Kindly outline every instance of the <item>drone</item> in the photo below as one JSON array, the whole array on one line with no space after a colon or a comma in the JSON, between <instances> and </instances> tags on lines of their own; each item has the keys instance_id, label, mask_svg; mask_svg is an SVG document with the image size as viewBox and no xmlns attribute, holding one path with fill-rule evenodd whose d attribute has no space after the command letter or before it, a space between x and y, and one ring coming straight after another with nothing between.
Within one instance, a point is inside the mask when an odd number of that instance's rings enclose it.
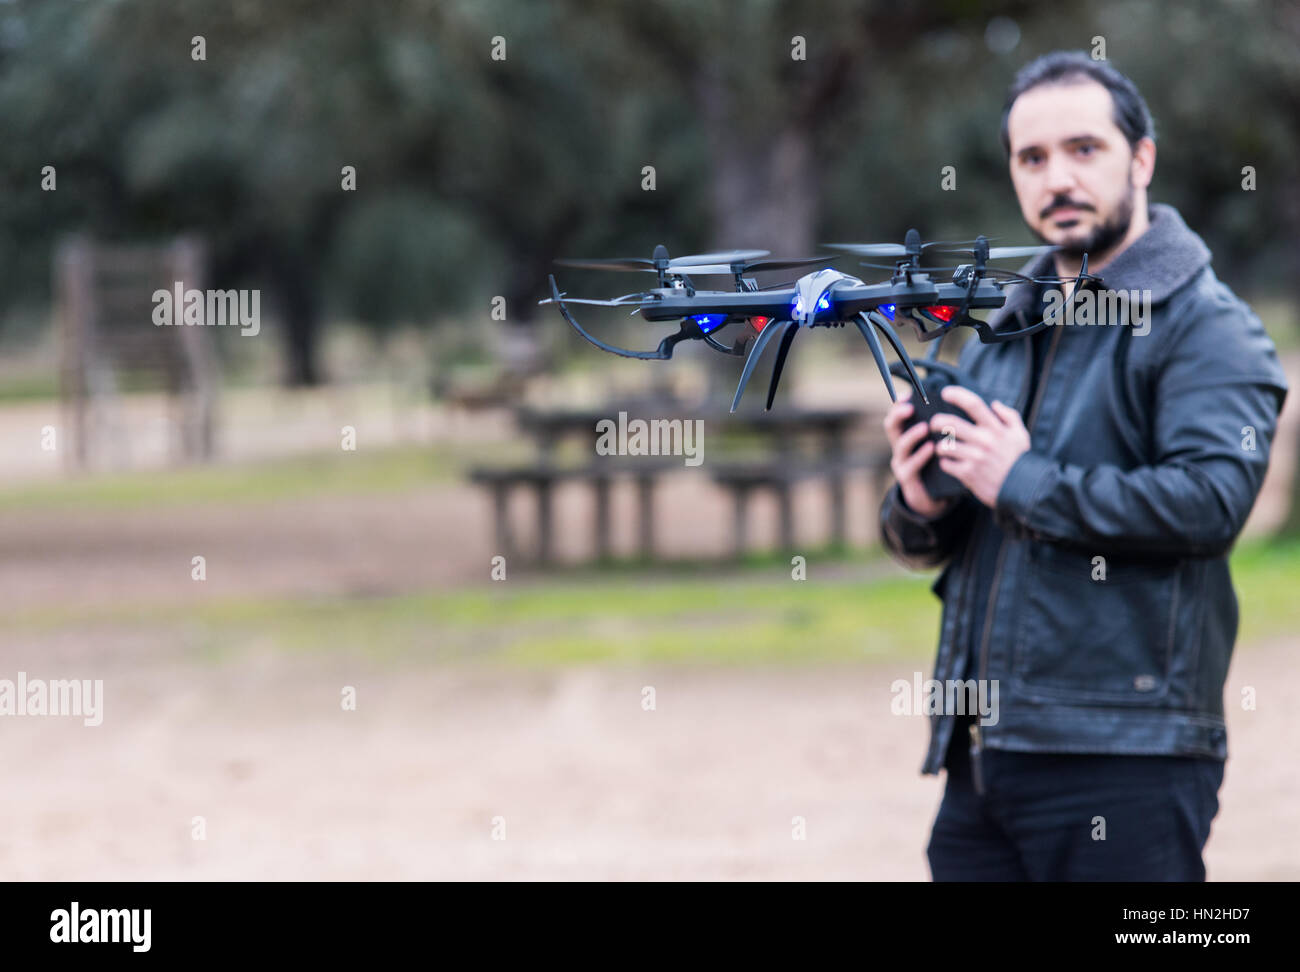
<instances>
[{"instance_id":1,"label":"drone","mask_svg":"<svg viewBox=\"0 0 1300 972\"><path fill-rule=\"evenodd\" d=\"M912 360L892 325L901 321L912 325L920 342L933 342L924 364L937 366L941 340L960 326L972 327L983 344L1000 343L1030 336L1051 324L1046 320L1012 331L996 331L970 312L1003 307L1008 285L1074 283L1076 294L1083 286L1101 284L1101 278L1088 273L1086 253L1076 277L1030 276L988 265L990 261L1034 256L1058 249L1052 246L990 246L986 235L969 241L923 243L917 230L909 229L903 243L825 244L836 256L770 260L765 250L735 250L671 258L665 245L657 245L650 258L556 260L561 266L601 270L651 272L656 275L656 287L606 300L568 297L560 291L553 274L549 276L551 296L538 303L555 303L566 321L588 342L609 353L636 359L670 359L677 344L687 340L699 340L722 355L747 356L731 407L734 413L758 362L770 342L778 345L764 409L770 411L793 338L803 328L856 326L868 345L892 401L898 396L879 336L883 336L902 364L901 371L926 405L930 403ZM636 351L613 346L593 336L578 323L568 305L627 307L650 323L678 322L678 330L665 336L655 350ZM862 266L891 271L888 281L870 285L827 264L848 255L896 259L891 265L861 261ZM820 267L787 284L761 288L749 273ZM967 254L973 261L953 267L922 267L921 257L934 246L937 252ZM694 277L731 275L735 291L698 289ZM737 323L744 328L729 345L718 339L720 332ZM936 282L931 275L952 271L951 281Z\"/></svg>"}]
</instances>

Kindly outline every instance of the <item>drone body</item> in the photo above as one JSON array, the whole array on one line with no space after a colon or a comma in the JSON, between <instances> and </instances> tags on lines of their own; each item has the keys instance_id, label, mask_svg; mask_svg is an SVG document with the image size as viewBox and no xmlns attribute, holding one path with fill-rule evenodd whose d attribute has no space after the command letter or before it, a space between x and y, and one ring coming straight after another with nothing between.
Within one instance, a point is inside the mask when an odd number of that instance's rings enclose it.
<instances>
[{"instance_id":1,"label":"drone body","mask_svg":"<svg viewBox=\"0 0 1300 972\"><path fill-rule=\"evenodd\" d=\"M868 344L892 400L898 398L877 332L885 337L903 366L903 371L924 403L929 402L911 359L891 325L900 318L914 326L921 342L937 341L960 325L972 327L985 344L1025 337L1047 326L1045 321L1012 332L996 332L969 311L1000 308L1006 301L1006 285L1063 282L1057 277L1030 277L987 266L987 260L1046 252L1052 247L989 247L986 237L979 237L969 249L958 251L973 254L974 263L951 268L924 268L919 261L926 247L915 230L909 230L904 244L839 244L832 247L849 254L898 257L889 281L873 285L824 265L837 257L768 261L766 251L754 250L704 254L671 259L665 247L657 246L651 259L561 260L562 264L587 268L655 272L657 287L605 301L565 297L550 276L551 296L540 303L555 302L568 323L589 342L610 353L642 359L667 359L681 340L701 340L720 353L747 357L731 409L734 413L756 364L770 342L779 345L765 406L770 409L792 341L800 329L854 323ZM574 303L629 307L649 323L679 321L678 331L665 337L654 351L632 351L603 343L581 327L566 305ZM787 286L760 289L748 273L813 266L823 264ZM691 277L726 274L734 277L735 291L699 290ZM732 323L746 328L730 347L716 339L715 334ZM1086 254L1078 276L1072 278L1076 293L1083 282L1100 283L1099 278L1088 274ZM953 269L951 282L936 283L930 274ZM926 362L937 359L937 342Z\"/></svg>"}]
</instances>

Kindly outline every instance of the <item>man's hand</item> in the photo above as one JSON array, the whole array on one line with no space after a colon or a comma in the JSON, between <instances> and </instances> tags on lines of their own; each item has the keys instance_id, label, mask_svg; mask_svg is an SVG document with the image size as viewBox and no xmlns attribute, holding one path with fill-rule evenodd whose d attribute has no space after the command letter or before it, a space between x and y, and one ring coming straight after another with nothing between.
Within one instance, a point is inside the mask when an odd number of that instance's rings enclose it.
<instances>
[{"instance_id":1,"label":"man's hand","mask_svg":"<svg viewBox=\"0 0 1300 972\"><path fill-rule=\"evenodd\" d=\"M995 507L998 494L1010 470L1018 458L1030 448L1030 435L1017 411L995 400L990 406L968 389L951 385L943 388L941 394L944 400L960 407L973 419L973 423L949 413L937 413L931 418L930 429L944 437L938 446L940 468L956 478L990 509Z\"/></svg>"},{"instance_id":2,"label":"man's hand","mask_svg":"<svg viewBox=\"0 0 1300 972\"><path fill-rule=\"evenodd\" d=\"M915 410L909 399L911 389L905 387L899 400L893 404L886 414L883 423L892 451L890 467L898 483L906 505L917 514L929 519L937 517L951 505L952 500L936 500L930 497L921 479L921 471L934 453L934 443L928 439L930 428L923 422L918 422L904 432L903 425Z\"/></svg>"}]
</instances>

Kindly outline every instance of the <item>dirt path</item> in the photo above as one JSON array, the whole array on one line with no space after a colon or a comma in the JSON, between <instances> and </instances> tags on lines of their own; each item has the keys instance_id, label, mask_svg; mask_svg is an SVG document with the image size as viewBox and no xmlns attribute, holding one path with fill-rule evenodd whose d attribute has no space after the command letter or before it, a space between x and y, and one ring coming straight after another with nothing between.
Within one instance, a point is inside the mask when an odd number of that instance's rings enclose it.
<instances>
[{"instance_id":1,"label":"dirt path","mask_svg":"<svg viewBox=\"0 0 1300 972\"><path fill-rule=\"evenodd\" d=\"M941 791L941 781L918 775L926 734L922 720L888 715L888 683L911 672L877 666L807 669L584 668L544 674L427 667L382 670L361 657L289 661L248 656L217 666L179 663L161 650L142 655L140 646L52 637L8 659L9 666L105 678L104 725L88 729L72 718L6 718L0 744L11 796L0 804L0 880L171 879L928 879L923 850ZM1261 692L1257 711L1229 713L1231 759L1207 856L1211 880L1300 879L1300 830L1295 819L1298 784L1290 756L1300 748L1300 720L1281 689L1294 669L1294 645L1279 642L1244 653L1233 664L1227 696L1252 683ZM338 700L344 684L357 688L358 710L344 713ZM205 818L206 840L191 839L194 816ZM655 687L655 711L640 708L646 685ZM794 817L805 818L806 840L792 839ZM504 818L505 840L491 839L495 817Z\"/></svg>"},{"instance_id":2,"label":"dirt path","mask_svg":"<svg viewBox=\"0 0 1300 972\"><path fill-rule=\"evenodd\" d=\"M188 660L163 639L60 629L18 638L0 632L0 678L35 675L105 679L105 724L89 729L68 718L5 718L0 726L0 755L11 785L0 807L0 879L467 878L805 878L926 879L924 847L942 784L919 775L926 730L920 720L888 716L888 684L912 672L864 666L808 669L584 668L546 674L415 665L396 670L359 657L281 657L262 650L219 663ZM114 512L9 513L0 532L0 614L32 606L184 603L197 598L355 595L481 583L493 551L487 499L459 484L394 496L320 499L306 503ZM1208 856L1211 879L1300 879L1300 781L1293 769L1300 723L1286 689L1295 675L1295 643L1281 641L1240 651L1229 677L1229 702L1248 684L1259 690L1258 710L1229 712L1231 756ZM664 549L679 554L718 552L730 542L726 500L698 479L680 475L664 485ZM574 555L589 542L586 495L562 490L558 510L561 553ZM1278 477L1294 464L1296 394L1260 513L1277 511ZM825 525L823 494L812 489L799 497L800 534L816 538ZM851 507L854 537L869 537L871 507L859 491ZM630 495L615 499L620 544L631 544ZM775 510L757 509L756 540L773 537ZM208 581L190 580L190 557L208 557ZM357 687L358 711L340 710L340 689ZM645 685L656 688L656 711L639 706ZM806 820L807 840L791 839L792 818ZM205 817L206 840L191 839L193 817ZM496 816L505 819L506 841L490 839Z\"/></svg>"},{"instance_id":3,"label":"dirt path","mask_svg":"<svg viewBox=\"0 0 1300 972\"><path fill-rule=\"evenodd\" d=\"M33 511L0 516L0 611L40 605L183 602L227 597L342 596L412 592L482 583L488 579L494 546L490 503L486 494L456 482L407 493L233 506L186 507L121 511ZM657 492L659 550L677 557L724 556L732 546L729 499L694 469L664 478ZM593 545L590 490L570 484L556 494L556 548L560 561L579 562L589 557ZM825 490L810 482L796 491L798 537L820 545L829 532L829 508ZM631 482L619 482L612 490L615 553L630 554L636 550L635 496ZM856 544L872 540L874 500L864 474L851 480L849 528ZM759 547L777 542L778 516L774 497L755 497L750 514L752 542ZM530 496L519 494L512 508L522 549L532 551ZM191 559L205 556L207 579L201 584L191 579Z\"/></svg>"}]
</instances>

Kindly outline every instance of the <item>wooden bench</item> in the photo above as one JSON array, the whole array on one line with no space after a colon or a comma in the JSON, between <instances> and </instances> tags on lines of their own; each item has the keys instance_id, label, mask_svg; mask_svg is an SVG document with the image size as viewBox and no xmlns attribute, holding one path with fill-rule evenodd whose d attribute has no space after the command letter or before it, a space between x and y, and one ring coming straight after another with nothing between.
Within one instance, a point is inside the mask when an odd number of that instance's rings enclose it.
<instances>
[{"instance_id":1,"label":"wooden bench","mask_svg":"<svg viewBox=\"0 0 1300 972\"><path fill-rule=\"evenodd\" d=\"M596 406L555 409L516 408L515 415L519 428L536 442L538 457L534 463L507 468L475 468L470 479L491 492L497 547L508 556L519 553L508 518L510 494L519 487L534 493L538 526L536 561L546 563L553 559L554 531L553 494L559 482L577 480L590 483L594 492L594 552L598 559L610 557L610 482L619 476L635 479L638 495L638 537L640 554L649 558L654 552L654 484L661 473L683 467L680 457L607 457L568 466L557 463L557 447L562 440L585 440L586 449L594 448L598 423L624 411L637 418L686 417L706 420L711 435L709 456L700 472L708 471L717 483L730 491L733 497L736 554L743 554L746 546L746 510L750 494L759 489L775 490L780 505L782 544L793 545L792 485L801 479L824 479L830 491L833 539L840 544L846 543L846 474L859 468L888 472L889 451L879 452L879 442L857 447L851 457L846 448L849 429L864 417L859 409L797 409L732 415L657 395L641 399L625 399ZM725 456L736 435L748 435L764 442L764 458L750 461L713 461L712 456Z\"/></svg>"},{"instance_id":2,"label":"wooden bench","mask_svg":"<svg viewBox=\"0 0 1300 972\"><path fill-rule=\"evenodd\" d=\"M792 497L792 488L799 480L824 479L829 486L831 507L831 542L842 546L847 544L845 497L845 479L848 473L858 469L868 470L876 494L883 488L883 477L889 470L890 452L877 450L859 458L842 458L834 461L802 462L779 459L721 465L711 469L712 479L731 493L733 504L733 544L736 557L742 556L748 548L747 511L749 497L756 491L766 489L775 493L778 505L780 544L783 549L792 549L795 543Z\"/></svg>"},{"instance_id":3,"label":"wooden bench","mask_svg":"<svg viewBox=\"0 0 1300 972\"><path fill-rule=\"evenodd\" d=\"M492 497L495 540L499 551L510 559L520 553L509 520L509 497L516 488L531 489L535 498L538 528L535 560L546 564L553 560L554 523L553 498L555 488L560 482L577 480L591 484L594 496L593 513L594 554L597 559L607 559L611 554L610 486L615 478L632 478L636 484L638 513L638 548L642 556L651 557L654 549L654 488L658 477L671 468L682 468L681 460L673 457L639 459L625 462L609 459L583 466L560 466L545 460L528 465L503 468L477 467L470 471L471 481L488 489Z\"/></svg>"}]
</instances>

